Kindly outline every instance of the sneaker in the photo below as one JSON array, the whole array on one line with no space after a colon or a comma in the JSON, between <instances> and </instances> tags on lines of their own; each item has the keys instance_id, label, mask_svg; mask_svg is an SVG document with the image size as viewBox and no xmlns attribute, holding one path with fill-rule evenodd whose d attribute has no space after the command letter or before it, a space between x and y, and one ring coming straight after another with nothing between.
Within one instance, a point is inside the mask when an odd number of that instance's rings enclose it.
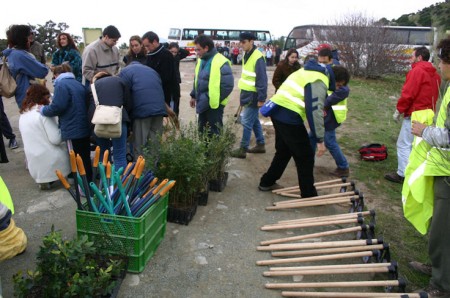
<instances>
[{"instance_id":1,"label":"sneaker","mask_svg":"<svg viewBox=\"0 0 450 298\"><path fill-rule=\"evenodd\" d=\"M247 150L247 153L266 153L265 144L258 144L252 148Z\"/></svg>"},{"instance_id":2,"label":"sneaker","mask_svg":"<svg viewBox=\"0 0 450 298\"><path fill-rule=\"evenodd\" d=\"M9 148L12 149L17 149L19 147L17 142L15 138L11 139L9 141Z\"/></svg>"},{"instance_id":3,"label":"sneaker","mask_svg":"<svg viewBox=\"0 0 450 298\"><path fill-rule=\"evenodd\" d=\"M248 151L244 148L239 148L237 149L236 149L232 151L231 151L230 155L231 157L245 159L246 157L246 151Z\"/></svg>"},{"instance_id":4,"label":"sneaker","mask_svg":"<svg viewBox=\"0 0 450 298\"><path fill-rule=\"evenodd\" d=\"M411 261L413 262L409 262L409 266L413 269L424 274L431 276L432 274L432 269L431 265L422 263L415 261Z\"/></svg>"},{"instance_id":5,"label":"sneaker","mask_svg":"<svg viewBox=\"0 0 450 298\"><path fill-rule=\"evenodd\" d=\"M336 176L341 178L344 177L348 177L349 175L349 168L344 169L336 168L334 171L330 172L331 175Z\"/></svg>"},{"instance_id":6,"label":"sneaker","mask_svg":"<svg viewBox=\"0 0 450 298\"><path fill-rule=\"evenodd\" d=\"M259 185L258 188L260 191L270 191L278 189L280 189L284 188L284 187L276 183L272 184L274 185L269 186L265 186Z\"/></svg>"},{"instance_id":7,"label":"sneaker","mask_svg":"<svg viewBox=\"0 0 450 298\"><path fill-rule=\"evenodd\" d=\"M397 174L397 172L393 172L391 173L385 174L384 177L387 180L395 183L399 183L402 184L405 178Z\"/></svg>"}]
</instances>

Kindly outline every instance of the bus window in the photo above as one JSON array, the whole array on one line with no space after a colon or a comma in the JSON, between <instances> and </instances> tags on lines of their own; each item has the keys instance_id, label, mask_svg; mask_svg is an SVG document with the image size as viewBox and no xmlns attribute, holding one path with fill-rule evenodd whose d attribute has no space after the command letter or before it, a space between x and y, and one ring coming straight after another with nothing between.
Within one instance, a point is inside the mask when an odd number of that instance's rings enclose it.
<instances>
[{"instance_id":1,"label":"bus window","mask_svg":"<svg viewBox=\"0 0 450 298\"><path fill-rule=\"evenodd\" d=\"M219 40L226 40L228 39L228 35L227 31L223 30L217 30L216 35L216 39Z\"/></svg>"},{"instance_id":2,"label":"bus window","mask_svg":"<svg viewBox=\"0 0 450 298\"><path fill-rule=\"evenodd\" d=\"M183 38L181 39L186 40L192 40L196 38L199 35L198 30L192 29L186 29L185 31L184 29Z\"/></svg>"},{"instance_id":3,"label":"bus window","mask_svg":"<svg viewBox=\"0 0 450 298\"><path fill-rule=\"evenodd\" d=\"M409 39L409 43L415 45L430 45L432 44L433 36L431 32L429 31L411 31L410 34Z\"/></svg>"},{"instance_id":4,"label":"bus window","mask_svg":"<svg viewBox=\"0 0 450 298\"><path fill-rule=\"evenodd\" d=\"M229 39L232 40L239 40L240 31L231 31L231 29L228 33Z\"/></svg>"},{"instance_id":5,"label":"bus window","mask_svg":"<svg viewBox=\"0 0 450 298\"><path fill-rule=\"evenodd\" d=\"M180 40L181 34L181 30L176 28L171 28L168 36L168 39L171 39Z\"/></svg>"}]
</instances>

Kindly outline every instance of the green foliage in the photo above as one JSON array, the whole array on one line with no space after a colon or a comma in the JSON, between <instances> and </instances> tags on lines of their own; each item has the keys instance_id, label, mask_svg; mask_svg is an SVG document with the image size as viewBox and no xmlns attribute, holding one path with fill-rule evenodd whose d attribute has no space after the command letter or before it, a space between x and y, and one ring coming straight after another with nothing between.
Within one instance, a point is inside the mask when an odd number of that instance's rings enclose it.
<instances>
[{"instance_id":1,"label":"green foliage","mask_svg":"<svg viewBox=\"0 0 450 298\"><path fill-rule=\"evenodd\" d=\"M209 180L220 180L224 174L226 165L229 160L231 151L234 145L236 140L234 119L229 118L220 131L219 135L210 135L212 136L205 135L205 143L207 144L206 161L206 173L205 177Z\"/></svg>"},{"instance_id":2,"label":"green foliage","mask_svg":"<svg viewBox=\"0 0 450 298\"><path fill-rule=\"evenodd\" d=\"M57 50L56 39L59 33L65 32L70 27L64 22L56 23L50 20L43 25L38 24L34 25L29 24L32 29L36 31L35 35L35 39L42 44L47 57L51 57L53 53ZM76 44L81 41L81 36L72 36Z\"/></svg>"},{"instance_id":3,"label":"green foliage","mask_svg":"<svg viewBox=\"0 0 450 298\"><path fill-rule=\"evenodd\" d=\"M161 142L159 157L156 157L149 154L149 148L144 149L144 153L146 160L150 160L150 164L158 164L157 168L153 170L157 178L163 179L167 178L176 181L175 186L171 189L169 199L169 205L178 208L183 208L193 205L195 201L195 196L198 191L204 184L204 173L206 166L206 157L205 159L206 148L205 144L195 125L191 123L187 126L182 126L179 131L173 128L165 132Z\"/></svg>"},{"instance_id":4,"label":"green foliage","mask_svg":"<svg viewBox=\"0 0 450 298\"><path fill-rule=\"evenodd\" d=\"M86 235L74 240L64 240L60 232L56 231L52 228L51 232L43 238L43 243L37 255L37 265L35 271L28 270L26 274L18 273L13 276L14 284L15 296L20 297L94 297L111 294L116 285L116 281L121 272L126 269L126 263L121 259L111 255L104 253L104 248L97 244L89 241Z\"/></svg>"},{"instance_id":5,"label":"green foliage","mask_svg":"<svg viewBox=\"0 0 450 298\"><path fill-rule=\"evenodd\" d=\"M450 30L450 18L448 17L450 14L450 0L445 0L447 1L434 4L422 9L415 13L405 14L401 16L397 19L393 19L390 23L391 25L406 26L433 26L438 27L440 31Z\"/></svg>"},{"instance_id":6,"label":"green foliage","mask_svg":"<svg viewBox=\"0 0 450 298\"><path fill-rule=\"evenodd\" d=\"M377 237L383 237L385 242L389 243L393 260L398 261L401 275L413 289L424 287L428 282L428 278L422 274L409 269L408 262L414 260L424 262L428 262L427 245L427 238L418 233L403 216L401 193L402 185L387 181L383 177L385 173L397 170L396 142L401 125L392 119L404 80L404 76L391 76L384 79L376 80L369 80L353 78L350 84L351 91L348 102L349 110L348 120L337 131L339 135L339 142L346 156L351 160L351 175L356 184L364 183L366 189L366 204L368 209L375 209L377 213L377 222L376 233ZM386 160L379 162L371 162L361 161L357 150L361 146L369 143L382 143L387 146L389 155Z\"/></svg>"}]
</instances>

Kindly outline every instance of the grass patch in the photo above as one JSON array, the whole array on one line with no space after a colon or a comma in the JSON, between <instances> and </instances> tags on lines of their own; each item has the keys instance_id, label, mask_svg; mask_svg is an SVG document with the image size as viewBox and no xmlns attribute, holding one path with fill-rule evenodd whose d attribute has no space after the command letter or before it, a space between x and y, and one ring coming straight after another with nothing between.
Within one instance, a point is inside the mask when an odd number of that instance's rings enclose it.
<instances>
[{"instance_id":1,"label":"grass patch","mask_svg":"<svg viewBox=\"0 0 450 298\"><path fill-rule=\"evenodd\" d=\"M375 230L377 237L383 237L385 241L390 244L391 258L398 262L400 276L406 280L409 290L414 290L418 288L422 288L428 284L429 277L411 270L407 262L414 261L429 262L427 245L428 245L427 237L422 235L414 229L412 225L404 218L401 197L401 185L390 182L384 179L383 174L397 170L396 142L401 124L394 121L392 117L404 80L404 76L392 76L378 80L370 80L353 78L350 83L351 92L348 103L349 111L346 122L337 131L339 135L339 142L347 157L356 162L350 162L351 172L351 178L358 183L363 183L367 189L365 196L368 200L365 206L369 209L375 209L377 214L377 224ZM380 162L368 162L360 160L358 151L360 147L370 143L378 143L385 144L388 148L388 158Z\"/></svg>"}]
</instances>

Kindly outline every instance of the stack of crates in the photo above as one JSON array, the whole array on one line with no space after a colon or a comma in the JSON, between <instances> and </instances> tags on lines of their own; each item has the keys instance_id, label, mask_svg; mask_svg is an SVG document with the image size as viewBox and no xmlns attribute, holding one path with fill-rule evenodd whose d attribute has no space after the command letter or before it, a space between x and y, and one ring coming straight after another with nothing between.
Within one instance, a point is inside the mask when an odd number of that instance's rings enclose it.
<instances>
[{"instance_id":1,"label":"stack of crates","mask_svg":"<svg viewBox=\"0 0 450 298\"><path fill-rule=\"evenodd\" d=\"M137 273L142 272L150 259L163 239L165 234L167 220L168 200L169 193L161 198L140 217L136 218L118 215L102 214L81 210L76 211L77 236L87 235L91 241L101 241L105 245L108 252L124 255L128 256L128 272Z\"/></svg>"}]
</instances>

